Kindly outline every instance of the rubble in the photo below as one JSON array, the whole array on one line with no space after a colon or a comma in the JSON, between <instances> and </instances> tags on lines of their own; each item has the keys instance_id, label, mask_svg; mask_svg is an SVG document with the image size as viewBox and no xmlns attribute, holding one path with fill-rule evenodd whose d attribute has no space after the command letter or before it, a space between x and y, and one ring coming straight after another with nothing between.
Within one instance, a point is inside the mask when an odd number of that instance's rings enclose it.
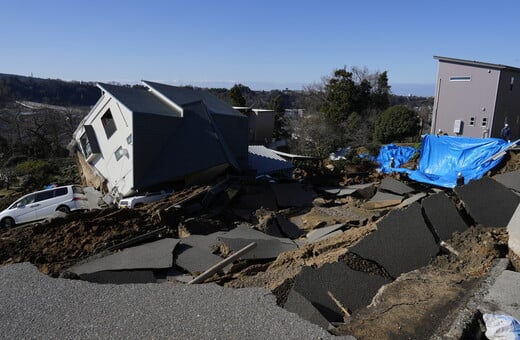
<instances>
[{"instance_id":1,"label":"rubble","mask_svg":"<svg viewBox=\"0 0 520 340\"><path fill-rule=\"evenodd\" d=\"M2 232L0 236L0 263L32 262L45 274L101 283L141 283L174 284L212 282L230 288L258 287L272 291L279 305L336 334L352 334L360 338L386 338L431 335L443 324L446 313L460 307L468 293L487 273L496 259L505 257L514 247L519 197L508 188L488 177L451 189L439 189L408 183L405 176L399 179L375 176L375 182L340 185L340 177L335 185L315 187L302 179L301 183L285 179L276 183L250 177L229 177L212 185L193 187L179 191L164 200L136 209L105 209L59 217L47 223L28 225ZM236 258L231 256L252 244L256 247ZM216 266L215 270L193 282L195 277ZM509 224L509 238L505 227Z\"/></svg>"}]
</instances>

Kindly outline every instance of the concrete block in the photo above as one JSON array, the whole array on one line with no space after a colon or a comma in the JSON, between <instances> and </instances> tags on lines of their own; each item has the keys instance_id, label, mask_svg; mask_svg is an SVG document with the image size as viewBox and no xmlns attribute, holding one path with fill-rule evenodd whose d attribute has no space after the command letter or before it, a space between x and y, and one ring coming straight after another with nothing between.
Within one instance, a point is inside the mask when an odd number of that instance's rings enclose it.
<instances>
[{"instance_id":1,"label":"concrete block","mask_svg":"<svg viewBox=\"0 0 520 340\"><path fill-rule=\"evenodd\" d=\"M370 304L371 300L381 286L390 282L390 281L380 276L352 270L344 263L338 262L323 265L322 267L316 269L309 267L304 267L301 272L296 278L292 290L311 302L314 307L330 322L342 322L344 314L333 299L336 299L345 308L353 312Z\"/></svg>"},{"instance_id":2,"label":"concrete block","mask_svg":"<svg viewBox=\"0 0 520 340\"><path fill-rule=\"evenodd\" d=\"M515 172L511 172L500 174L499 174L493 177L493 179L510 189L520 192L520 171L513 171Z\"/></svg>"},{"instance_id":3,"label":"concrete block","mask_svg":"<svg viewBox=\"0 0 520 340\"><path fill-rule=\"evenodd\" d=\"M437 193L428 197L422 201L422 206L428 219L431 223L438 237L442 240L446 241L452 237L453 232L457 231L461 232L467 229L468 225L464 221L460 215L454 203L445 193L441 192L442 193Z\"/></svg>"},{"instance_id":4,"label":"concrete block","mask_svg":"<svg viewBox=\"0 0 520 340\"><path fill-rule=\"evenodd\" d=\"M403 183L391 177L385 177L380 184L379 189L385 191L394 193L399 195L403 195L414 191L414 189Z\"/></svg>"},{"instance_id":5,"label":"concrete block","mask_svg":"<svg viewBox=\"0 0 520 340\"><path fill-rule=\"evenodd\" d=\"M290 292L284 305L284 308L288 311L294 313L298 315L302 318L314 324L318 325L327 330L333 327L329 322L312 303L296 291L292 289Z\"/></svg>"},{"instance_id":6,"label":"concrete block","mask_svg":"<svg viewBox=\"0 0 520 340\"><path fill-rule=\"evenodd\" d=\"M180 240L171 238L166 238L157 241L148 243L134 247L128 248L116 253L82 264L76 265L70 268L69 271L78 275L103 271L118 270L149 269L159 269L172 267L173 263L173 251Z\"/></svg>"},{"instance_id":7,"label":"concrete block","mask_svg":"<svg viewBox=\"0 0 520 340\"><path fill-rule=\"evenodd\" d=\"M363 204L363 208L370 210L373 209L377 209L389 207L397 205L401 203L403 199L403 196L401 196L389 193L385 193L380 191L378 191L371 199Z\"/></svg>"},{"instance_id":8,"label":"concrete block","mask_svg":"<svg viewBox=\"0 0 520 340\"><path fill-rule=\"evenodd\" d=\"M488 177L484 177L478 180L470 181L467 185L456 187L453 189L457 195L462 201L469 214L477 223L487 227L503 227L507 226L520 201L520 197L514 194L513 192L496 181Z\"/></svg>"},{"instance_id":9,"label":"concrete block","mask_svg":"<svg viewBox=\"0 0 520 340\"><path fill-rule=\"evenodd\" d=\"M271 184L271 188L276 196L276 201L279 207L308 207L312 206L313 196L311 193L303 189L303 186L299 183L285 183L281 184Z\"/></svg>"},{"instance_id":10,"label":"concrete block","mask_svg":"<svg viewBox=\"0 0 520 340\"><path fill-rule=\"evenodd\" d=\"M387 215L378 222L376 231L368 235L358 243L349 249L350 252L357 254L362 257L373 261L384 267L389 274L395 278L401 274L421 267L427 265L430 261L438 253L439 248L435 241L422 216L421 207L418 203L415 203L404 209L390 211Z\"/></svg>"},{"instance_id":11,"label":"concrete block","mask_svg":"<svg viewBox=\"0 0 520 340\"><path fill-rule=\"evenodd\" d=\"M483 311L486 312L492 312L496 314L503 314L510 315L520 321L520 273L507 270L504 270L497 278L495 282L491 287L483 300L484 305L491 306L495 310Z\"/></svg>"},{"instance_id":12,"label":"concrete block","mask_svg":"<svg viewBox=\"0 0 520 340\"><path fill-rule=\"evenodd\" d=\"M507 226L507 231L509 236L508 243L509 249L515 253L516 255L520 257L520 205L518 205L514 213Z\"/></svg>"}]
</instances>

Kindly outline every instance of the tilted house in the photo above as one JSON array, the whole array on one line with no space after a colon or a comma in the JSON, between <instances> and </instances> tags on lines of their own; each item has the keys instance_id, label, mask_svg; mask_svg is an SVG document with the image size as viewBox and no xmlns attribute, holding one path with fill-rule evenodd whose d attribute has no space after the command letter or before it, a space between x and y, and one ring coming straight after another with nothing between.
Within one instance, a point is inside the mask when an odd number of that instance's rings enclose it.
<instances>
[{"instance_id":1,"label":"tilted house","mask_svg":"<svg viewBox=\"0 0 520 340\"><path fill-rule=\"evenodd\" d=\"M439 61L438 74L431 129L431 133L435 133L439 130L449 134L470 137L500 137L500 131L507 122L511 128L511 140L520 139L520 68L502 65L436 56L433 57Z\"/></svg>"},{"instance_id":2,"label":"tilted house","mask_svg":"<svg viewBox=\"0 0 520 340\"><path fill-rule=\"evenodd\" d=\"M97 84L102 92L102 96L84 119L73 135L73 144L86 184L101 188L115 197L129 196L138 192L167 188L175 183L186 184L198 183L209 177L214 177L230 168L241 169L247 166L248 152L248 122L246 117L206 91L184 87L176 87L147 81L143 81L143 87L135 88L102 84Z\"/></svg>"}]
</instances>

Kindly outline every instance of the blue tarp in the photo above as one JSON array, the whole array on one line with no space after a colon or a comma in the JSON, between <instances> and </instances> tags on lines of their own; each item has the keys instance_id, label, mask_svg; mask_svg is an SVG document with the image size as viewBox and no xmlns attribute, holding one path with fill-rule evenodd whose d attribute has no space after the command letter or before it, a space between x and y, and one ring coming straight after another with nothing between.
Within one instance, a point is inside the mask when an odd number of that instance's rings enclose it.
<instances>
[{"instance_id":1,"label":"blue tarp","mask_svg":"<svg viewBox=\"0 0 520 340\"><path fill-rule=\"evenodd\" d=\"M448 188L454 188L456 184L458 173L461 173L466 183L474 179L479 179L496 166L502 160L503 155L494 159L492 157L507 149L515 143L509 143L501 139L493 138L475 138L446 136L426 135L423 140L420 158L417 170L413 170L401 168L396 163L395 168L387 169L383 172L404 172L408 174L409 178L419 182L427 183ZM390 152L399 155L402 153L394 151L394 146L387 151L381 149L379 159L385 160L391 157Z\"/></svg>"},{"instance_id":2,"label":"blue tarp","mask_svg":"<svg viewBox=\"0 0 520 340\"><path fill-rule=\"evenodd\" d=\"M389 144L382 147L376 160L381 166L381 171L384 173L399 172L403 172L408 169L401 169L400 166L405 163L409 161L416 152L418 152L418 149L411 147L402 146L398 146L393 144ZM393 166L391 166L392 157L394 162Z\"/></svg>"}]
</instances>

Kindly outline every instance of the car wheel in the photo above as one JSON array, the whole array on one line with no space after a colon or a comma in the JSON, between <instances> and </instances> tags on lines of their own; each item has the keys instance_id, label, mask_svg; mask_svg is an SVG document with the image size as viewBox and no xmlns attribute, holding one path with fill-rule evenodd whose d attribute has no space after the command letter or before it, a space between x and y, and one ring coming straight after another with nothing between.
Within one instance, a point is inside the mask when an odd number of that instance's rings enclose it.
<instances>
[{"instance_id":1,"label":"car wheel","mask_svg":"<svg viewBox=\"0 0 520 340\"><path fill-rule=\"evenodd\" d=\"M5 228L12 228L16 226L14 219L10 217L5 217L0 223L0 227Z\"/></svg>"},{"instance_id":2,"label":"car wheel","mask_svg":"<svg viewBox=\"0 0 520 340\"><path fill-rule=\"evenodd\" d=\"M145 204L141 203L136 203L134 206L134 208L140 208Z\"/></svg>"},{"instance_id":3,"label":"car wheel","mask_svg":"<svg viewBox=\"0 0 520 340\"><path fill-rule=\"evenodd\" d=\"M61 206L56 210L62 212L66 214L69 214L70 212L70 208L69 208L66 206Z\"/></svg>"}]
</instances>

